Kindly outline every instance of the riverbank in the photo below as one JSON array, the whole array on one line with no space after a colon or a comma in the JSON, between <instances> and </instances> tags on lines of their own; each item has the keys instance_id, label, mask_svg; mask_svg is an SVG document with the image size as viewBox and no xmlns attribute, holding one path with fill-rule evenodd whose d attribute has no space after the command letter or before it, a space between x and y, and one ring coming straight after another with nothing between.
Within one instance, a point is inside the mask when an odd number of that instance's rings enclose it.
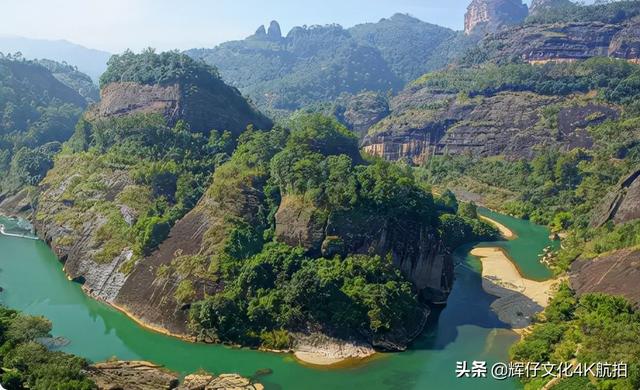
<instances>
[{"instance_id":1,"label":"riverbank","mask_svg":"<svg viewBox=\"0 0 640 390\"><path fill-rule=\"evenodd\" d=\"M499 231L502 236L503 237L508 240L515 240L518 236L511 230L504 225L488 217L484 216L479 216L480 219L485 221L495 226Z\"/></svg>"},{"instance_id":2,"label":"riverbank","mask_svg":"<svg viewBox=\"0 0 640 390\"><path fill-rule=\"evenodd\" d=\"M34 240L39 240L37 239L39 238L30 236L13 233L10 233L6 232L4 224L0 224L0 235L6 236L9 237L20 238Z\"/></svg>"},{"instance_id":3,"label":"riverbank","mask_svg":"<svg viewBox=\"0 0 640 390\"><path fill-rule=\"evenodd\" d=\"M514 329L525 329L530 325L534 315L542 311L547 305L553 294L554 287L559 281L555 279L540 282L524 278L514 263L501 248L493 247L486 248L476 248L471 251L471 255L478 257L482 263L482 286L486 292L499 298L491 306L502 321L508 324Z\"/></svg>"}]
</instances>

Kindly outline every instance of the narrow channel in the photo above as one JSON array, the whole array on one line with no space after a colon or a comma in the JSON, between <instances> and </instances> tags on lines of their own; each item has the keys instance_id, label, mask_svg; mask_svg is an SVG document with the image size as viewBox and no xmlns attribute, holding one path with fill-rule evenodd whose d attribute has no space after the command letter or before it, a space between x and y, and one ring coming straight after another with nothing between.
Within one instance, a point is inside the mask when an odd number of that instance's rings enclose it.
<instances>
[{"instance_id":1,"label":"narrow channel","mask_svg":"<svg viewBox=\"0 0 640 390\"><path fill-rule=\"evenodd\" d=\"M53 333L70 341L60 349L96 361L101 361L114 357L126 360L146 360L161 364L174 371L184 374L191 373L201 368L214 373L238 373L245 376L261 375L258 380L269 389L297 389L303 382L306 389L423 389L430 388L519 389L523 387L516 381L497 381L490 379L455 379L456 361L507 361L509 348L519 337L489 308L495 298L482 290L481 262L469 253L475 246L500 246L516 264L524 277L542 281L551 277L550 271L539 262L539 256L551 243L547 228L482 209L482 214L499 222L517 234L514 240L496 243L480 243L459 248L454 254L456 263L456 283L446 306L433 312L428 328L406 353L383 354L367 363L356 367L330 368L315 368L301 365L290 356L214 345L192 344L146 330L121 313L84 295L79 285L69 281L62 270L62 266L48 247L41 241L5 236L0 236L0 303L31 314L47 316L53 323ZM0 222L13 232L19 231L15 221L0 217Z\"/></svg>"}]
</instances>

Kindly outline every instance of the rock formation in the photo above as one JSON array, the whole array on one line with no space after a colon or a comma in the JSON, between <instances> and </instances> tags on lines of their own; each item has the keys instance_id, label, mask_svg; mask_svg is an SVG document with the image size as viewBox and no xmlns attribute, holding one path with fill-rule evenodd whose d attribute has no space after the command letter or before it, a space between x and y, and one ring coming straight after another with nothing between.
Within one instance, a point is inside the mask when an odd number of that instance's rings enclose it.
<instances>
[{"instance_id":1,"label":"rock formation","mask_svg":"<svg viewBox=\"0 0 640 390\"><path fill-rule=\"evenodd\" d=\"M180 384L177 374L168 371L160 366L148 362L138 361L115 361L95 364L89 367L84 373L95 382L99 390L178 390L263 390L264 386L258 383L254 383L249 379L236 374L223 374L215 376L204 373L188 375Z\"/></svg>"},{"instance_id":2,"label":"rock formation","mask_svg":"<svg viewBox=\"0 0 640 390\"><path fill-rule=\"evenodd\" d=\"M470 154L481 157L503 155L513 159L533 157L538 145L555 145L567 150L579 147L590 147L593 142L585 128L602 122L608 118L618 118L618 111L613 107L595 102L582 105L563 105L564 97L544 96L528 92L503 92L490 96L480 96L467 100L451 95L427 90L415 85L406 89L391 101L391 115L372 127L362 143L362 147L367 153L390 160L405 159L415 164L423 164L431 155L454 154ZM545 124L543 110L550 105L560 105L558 116L558 133Z\"/></svg>"},{"instance_id":3,"label":"rock formation","mask_svg":"<svg viewBox=\"0 0 640 390\"><path fill-rule=\"evenodd\" d=\"M101 90L101 101L87 113L87 119L94 120L118 116L155 113L163 115L167 120L169 125L173 125L179 120L183 120L190 124L192 130L208 133L212 129L223 131L228 130L238 135L251 123L258 128L270 128L272 124L270 120L261 114L247 103L238 90L227 85L221 80L212 80L208 83L197 86L174 83L166 85L150 85L127 82L110 83Z\"/></svg>"},{"instance_id":4,"label":"rock formation","mask_svg":"<svg viewBox=\"0 0 640 390\"><path fill-rule=\"evenodd\" d=\"M466 35L475 34L484 34L496 31L503 27L518 24L524 21L528 13L528 7L520 0L473 0L466 10L464 29Z\"/></svg>"},{"instance_id":5,"label":"rock formation","mask_svg":"<svg viewBox=\"0 0 640 390\"><path fill-rule=\"evenodd\" d=\"M640 58L640 20L632 19L616 24L607 24L599 22L581 22L557 24L528 24L502 31L488 37L481 45L489 55L489 59L495 61L503 61L507 59L520 59L534 64L549 62L569 62L601 56L624 59L637 63Z\"/></svg>"},{"instance_id":6,"label":"rock formation","mask_svg":"<svg viewBox=\"0 0 640 390\"><path fill-rule=\"evenodd\" d=\"M97 386L99 390L114 390L118 389L137 390L148 390L175 389L179 383L177 375L171 373L159 366L151 363L139 361L116 361L112 362L100 363L91 366L86 370L86 374Z\"/></svg>"},{"instance_id":7,"label":"rock formation","mask_svg":"<svg viewBox=\"0 0 640 390\"><path fill-rule=\"evenodd\" d=\"M281 39L282 38L282 34L280 26L278 22L276 21L271 21L270 25L267 32L267 36L272 39L277 40Z\"/></svg>"},{"instance_id":8,"label":"rock formation","mask_svg":"<svg viewBox=\"0 0 640 390\"><path fill-rule=\"evenodd\" d=\"M616 224L621 224L635 220L640 219L640 170L636 170L621 181L617 188L613 191L604 199L600 209L595 211L591 224L594 227L599 227L610 221Z\"/></svg>"},{"instance_id":9,"label":"rock formation","mask_svg":"<svg viewBox=\"0 0 640 390\"><path fill-rule=\"evenodd\" d=\"M398 224L381 217L356 211L350 212L328 212L317 209L296 197L284 197L276 215L276 236L278 240L294 246L301 246L313 254L331 257L337 254L358 253L364 254L373 252L382 256L391 254L395 266L414 284L424 300L439 303L445 302L453 283L453 265L452 260L435 238L435 234L424 227L408 223Z\"/></svg>"},{"instance_id":10,"label":"rock formation","mask_svg":"<svg viewBox=\"0 0 640 390\"><path fill-rule=\"evenodd\" d=\"M605 293L611 295L619 295L623 296L640 308L640 288L638 288L638 282L640 279L640 251L632 249L625 249L605 254L598 258L591 260L585 260L579 259L573 262L570 273L570 277L571 287L580 295L590 293Z\"/></svg>"}]
</instances>

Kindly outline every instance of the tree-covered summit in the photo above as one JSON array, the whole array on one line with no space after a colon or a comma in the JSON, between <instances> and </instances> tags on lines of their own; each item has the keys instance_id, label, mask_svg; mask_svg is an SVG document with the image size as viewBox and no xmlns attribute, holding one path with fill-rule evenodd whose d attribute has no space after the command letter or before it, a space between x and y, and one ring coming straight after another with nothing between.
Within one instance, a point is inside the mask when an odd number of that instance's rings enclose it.
<instances>
[{"instance_id":1,"label":"tree-covered summit","mask_svg":"<svg viewBox=\"0 0 640 390\"><path fill-rule=\"evenodd\" d=\"M138 54L128 50L122 54L112 56L108 63L108 68L100 78L100 84L101 88L112 82L134 82L142 84L166 84L178 81L187 82L203 82L210 78L219 79L219 75L217 69L200 61L195 60L176 51L163 52L159 54L153 49L149 48Z\"/></svg>"}]
</instances>

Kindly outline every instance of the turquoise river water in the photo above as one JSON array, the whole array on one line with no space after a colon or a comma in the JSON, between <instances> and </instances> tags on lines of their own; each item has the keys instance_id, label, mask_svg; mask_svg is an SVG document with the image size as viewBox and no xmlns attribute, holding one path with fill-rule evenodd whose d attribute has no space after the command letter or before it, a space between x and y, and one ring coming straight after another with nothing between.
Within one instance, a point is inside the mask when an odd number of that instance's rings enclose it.
<instances>
[{"instance_id":1,"label":"turquoise river water","mask_svg":"<svg viewBox=\"0 0 640 390\"><path fill-rule=\"evenodd\" d=\"M114 357L125 360L146 360L161 364L176 372L187 374L202 368L214 373L237 373L250 377L267 368L272 373L257 378L268 389L466 389L520 389L521 385L515 380L499 381L491 379L456 379L456 361L507 362L509 348L518 338L489 308L495 298L485 293L481 286L481 265L478 259L468 254L473 246L460 247L454 254L456 262L456 281L446 307L434 310L430 318L430 324L421 337L404 353L381 354L367 363L353 367L326 369L304 366L290 356L214 345L193 344L144 329L123 314L86 296L78 284L69 281L62 270L62 266L48 247L41 241L0 235L0 286L4 290L0 295L0 303L31 314L45 316L53 322L53 335L64 337L71 342L61 350L85 357L93 361L101 361ZM552 274L537 260L544 248L552 244L545 228L483 209L483 214L498 221L514 231L518 238L507 242L477 244L503 247L525 276L543 281ZM20 232L20 227L13 221L0 217L8 232Z\"/></svg>"}]
</instances>

